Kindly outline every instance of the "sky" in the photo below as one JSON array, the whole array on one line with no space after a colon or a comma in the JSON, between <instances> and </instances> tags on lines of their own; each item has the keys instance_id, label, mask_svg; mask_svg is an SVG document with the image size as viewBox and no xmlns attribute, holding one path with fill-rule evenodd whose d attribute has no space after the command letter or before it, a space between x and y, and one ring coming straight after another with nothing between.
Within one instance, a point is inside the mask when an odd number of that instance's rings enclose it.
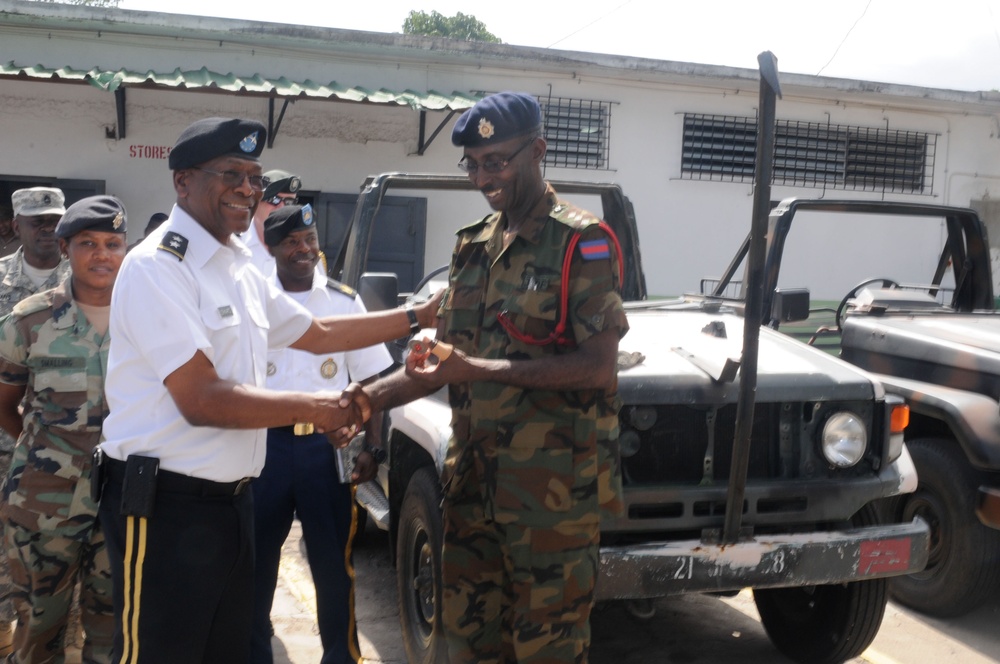
<instances>
[{"instance_id":1,"label":"sky","mask_svg":"<svg viewBox=\"0 0 1000 664\"><path fill-rule=\"evenodd\" d=\"M511 0L471 3L466 0L280 0L281 14L276 14L278 3L237 0L121 0L121 8L382 32L400 32L410 10L437 11L449 17L460 11L474 16L506 44L611 54L757 69L757 54L768 49L777 56L779 71L958 90L1000 90L1000 0L540 0Z\"/></svg>"}]
</instances>

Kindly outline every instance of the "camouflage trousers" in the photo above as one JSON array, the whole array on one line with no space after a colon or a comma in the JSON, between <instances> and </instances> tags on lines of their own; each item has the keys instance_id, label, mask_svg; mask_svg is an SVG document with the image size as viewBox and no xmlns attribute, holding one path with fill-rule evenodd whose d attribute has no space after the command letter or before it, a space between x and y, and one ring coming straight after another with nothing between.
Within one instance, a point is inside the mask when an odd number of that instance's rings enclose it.
<instances>
[{"instance_id":1,"label":"camouflage trousers","mask_svg":"<svg viewBox=\"0 0 1000 664\"><path fill-rule=\"evenodd\" d=\"M550 527L530 527L515 522L500 524L487 518L478 483L469 472L465 478L454 477L445 503L442 566L443 599L442 620L450 664L517 663L586 664L590 641L590 620L598 560L599 527L597 523L561 523L555 513ZM464 481L465 487L454 485Z\"/></svg>"},{"instance_id":2,"label":"camouflage trousers","mask_svg":"<svg viewBox=\"0 0 1000 664\"><path fill-rule=\"evenodd\" d=\"M10 574L8 559L7 555L0 555L0 622L7 623L12 622L16 619L16 615L11 598L13 590ZM6 432L0 431L0 494L2 494L2 487L5 482L10 470L12 459L13 447L6 443L13 440ZM0 542L3 542L3 520L0 518Z\"/></svg>"},{"instance_id":3,"label":"camouflage trousers","mask_svg":"<svg viewBox=\"0 0 1000 664\"><path fill-rule=\"evenodd\" d=\"M110 664L114 630L110 566L103 535L95 518L90 540L84 541L29 529L8 520L4 525L7 549L14 589L12 597L17 616L17 625L14 638L15 654L10 661L26 664L37 662L63 661L68 620L76 586L80 585L81 622L86 635L81 659L85 664Z\"/></svg>"}]
</instances>

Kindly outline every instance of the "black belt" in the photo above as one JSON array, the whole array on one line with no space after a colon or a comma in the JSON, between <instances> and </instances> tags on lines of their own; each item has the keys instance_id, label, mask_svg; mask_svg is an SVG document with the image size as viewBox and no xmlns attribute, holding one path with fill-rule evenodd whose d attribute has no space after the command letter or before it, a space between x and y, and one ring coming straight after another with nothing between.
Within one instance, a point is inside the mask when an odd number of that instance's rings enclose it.
<instances>
[{"instance_id":1,"label":"black belt","mask_svg":"<svg viewBox=\"0 0 1000 664\"><path fill-rule=\"evenodd\" d=\"M250 485L252 478L248 477L232 482L219 482L193 477L170 471L159 469L157 473L157 492L186 494L206 497L239 496L245 492ZM107 476L109 480L121 483L124 479L126 462L104 456L104 464L107 469Z\"/></svg>"}]
</instances>

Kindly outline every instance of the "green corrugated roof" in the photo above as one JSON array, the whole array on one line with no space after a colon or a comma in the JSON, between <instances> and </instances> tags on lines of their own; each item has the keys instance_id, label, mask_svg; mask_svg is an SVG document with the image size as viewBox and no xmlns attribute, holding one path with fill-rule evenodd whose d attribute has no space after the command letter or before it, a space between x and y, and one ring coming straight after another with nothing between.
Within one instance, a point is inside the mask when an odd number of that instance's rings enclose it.
<instances>
[{"instance_id":1,"label":"green corrugated roof","mask_svg":"<svg viewBox=\"0 0 1000 664\"><path fill-rule=\"evenodd\" d=\"M245 77L211 71L204 67L198 70L182 71L178 68L168 73L149 71L143 73L125 69L111 70L96 68L85 70L62 67L53 69L40 66L21 66L12 61L0 66L0 76L85 82L104 90L113 91L122 86L149 86L193 90L204 89L220 90L236 94L245 93L269 95L273 94L279 97L301 97L405 106L418 110L465 110L474 105L481 96L456 92L448 95L432 91L423 94L408 90L399 92L383 89L373 91L358 87L346 87L333 82L322 84L308 80L297 82L284 78L267 78L257 74Z\"/></svg>"}]
</instances>

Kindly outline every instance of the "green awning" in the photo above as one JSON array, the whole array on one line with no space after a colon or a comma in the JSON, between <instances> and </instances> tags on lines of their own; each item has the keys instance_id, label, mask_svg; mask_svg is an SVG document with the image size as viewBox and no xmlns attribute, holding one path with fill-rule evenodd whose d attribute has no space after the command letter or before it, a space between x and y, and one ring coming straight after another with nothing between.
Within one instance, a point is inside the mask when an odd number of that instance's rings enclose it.
<instances>
[{"instance_id":1,"label":"green awning","mask_svg":"<svg viewBox=\"0 0 1000 664\"><path fill-rule=\"evenodd\" d=\"M399 92L383 89L373 91L358 87L345 87L333 81L323 84L307 80L296 82L283 77L269 78L256 74L246 77L215 72L203 67L197 70L183 71L179 68L165 73L150 70L144 73L126 69L110 70L96 68L85 70L62 67L53 69L40 66L21 66L12 61L0 66L0 77L78 82L85 82L103 90L113 92L123 87L156 87L189 90L215 90L238 94L249 94L287 98L310 98L403 106L422 111L462 111L471 107L480 99L480 95L453 92L449 95L431 91L423 94L409 90Z\"/></svg>"}]
</instances>

